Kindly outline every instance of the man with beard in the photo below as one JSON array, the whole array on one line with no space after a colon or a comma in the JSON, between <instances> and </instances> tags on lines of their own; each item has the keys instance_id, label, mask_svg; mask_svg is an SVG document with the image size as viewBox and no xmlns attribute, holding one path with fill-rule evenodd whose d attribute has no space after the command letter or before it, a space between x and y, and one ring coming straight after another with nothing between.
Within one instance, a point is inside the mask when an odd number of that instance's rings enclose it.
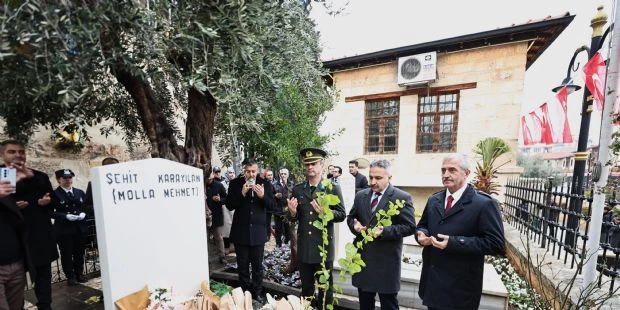
<instances>
[{"instance_id":1,"label":"man with beard","mask_svg":"<svg viewBox=\"0 0 620 310\"><path fill-rule=\"evenodd\" d=\"M26 167L26 154L24 144L14 140L8 140L0 143L0 152L6 167L15 168L18 174L16 188L16 192L11 195L22 212L26 225L28 249L32 258L35 288L38 309L43 310L51 309L52 298L51 293L51 263L58 258L58 253L52 227L51 216L53 209L51 202L52 185L46 173Z\"/></svg>"},{"instance_id":2,"label":"man with beard","mask_svg":"<svg viewBox=\"0 0 620 310\"><path fill-rule=\"evenodd\" d=\"M306 181L294 186L291 196L287 203L289 220L298 221L298 250L297 255L302 286L301 297L313 297L315 290L315 281L318 281L318 277L315 273L321 269L322 254L317 248L323 244L322 231L312 225L315 220L319 220L319 215L324 212L316 199L318 192L337 195L340 201L338 204L329 206L335 218L327 225L329 244L327 250L326 265L331 275L334 257L334 223L341 222L345 219L346 213L340 187L334 183L331 189L323 184L322 174L326 153L322 150L314 148L307 148L300 151L306 175ZM329 290L325 292L319 288L319 294L313 299L313 303L318 309L322 309L324 294L326 295L326 304L331 304L333 299L333 277L329 277Z\"/></svg>"},{"instance_id":3,"label":"man with beard","mask_svg":"<svg viewBox=\"0 0 620 310\"><path fill-rule=\"evenodd\" d=\"M252 159L246 159L243 163L244 175L231 181L229 186L226 207L231 210L235 210L230 236L230 240L235 246L239 277L241 288L245 291L250 291L254 299L262 304L264 300L262 283L263 277L263 263L264 244L268 241L266 215L266 210L274 208L273 191L271 184L258 176L258 163ZM250 276L250 263L252 267L251 279Z\"/></svg>"}]
</instances>

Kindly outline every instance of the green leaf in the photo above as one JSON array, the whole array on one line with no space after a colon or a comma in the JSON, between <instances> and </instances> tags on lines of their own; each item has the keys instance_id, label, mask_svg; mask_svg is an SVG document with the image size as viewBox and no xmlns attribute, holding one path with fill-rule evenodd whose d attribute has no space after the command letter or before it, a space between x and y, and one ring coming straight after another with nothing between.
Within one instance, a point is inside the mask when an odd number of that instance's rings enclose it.
<instances>
[{"instance_id":1,"label":"green leaf","mask_svg":"<svg viewBox=\"0 0 620 310\"><path fill-rule=\"evenodd\" d=\"M324 227L322 222L318 220L316 220L313 222L313 226L318 229L321 230L323 230L323 226Z\"/></svg>"}]
</instances>

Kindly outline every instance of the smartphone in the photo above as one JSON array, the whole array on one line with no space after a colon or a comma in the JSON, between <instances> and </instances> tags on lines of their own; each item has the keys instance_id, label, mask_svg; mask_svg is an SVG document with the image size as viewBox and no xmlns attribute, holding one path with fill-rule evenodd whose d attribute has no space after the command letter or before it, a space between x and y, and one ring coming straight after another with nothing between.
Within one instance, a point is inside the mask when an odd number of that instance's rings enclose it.
<instances>
[{"instance_id":1,"label":"smartphone","mask_svg":"<svg viewBox=\"0 0 620 310\"><path fill-rule=\"evenodd\" d=\"M7 180L9 181L11 185L16 185L16 170L15 168L11 168L4 167L0 168L0 180Z\"/></svg>"}]
</instances>

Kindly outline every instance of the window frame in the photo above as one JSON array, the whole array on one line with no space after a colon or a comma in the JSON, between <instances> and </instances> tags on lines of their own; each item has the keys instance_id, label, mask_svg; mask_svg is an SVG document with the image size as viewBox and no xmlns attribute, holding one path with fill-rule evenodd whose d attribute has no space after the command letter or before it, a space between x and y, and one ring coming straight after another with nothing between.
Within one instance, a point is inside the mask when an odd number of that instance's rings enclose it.
<instances>
[{"instance_id":1,"label":"window frame","mask_svg":"<svg viewBox=\"0 0 620 310\"><path fill-rule=\"evenodd\" d=\"M400 97L392 97L382 99L368 100L364 102L364 155L398 154L399 125L400 123ZM395 126L393 135L395 140L393 151L385 151L385 137L386 139L385 129L386 121L393 120L395 124ZM379 138L378 146L378 150L374 152L369 151L369 139L371 138L370 131L370 123L375 120L378 120L379 132L376 136ZM397 112L393 115L384 115L384 111L386 106L383 104L392 101L396 102L395 108ZM381 103L379 114L378 116L370 116L369 111L369 107L375 103Z\"/></svg>"},{"instance_id":2,"label":"window frame","mask_svg":"<svg viewBox=\"0 0 620 310\"><path fill-rule=\"evenodd\" d=\"M416 153L424 154L441 153L447 153L456 152L457 146L460 99L460 91L448 91L446 92L436 92L418 96L417 116L418 120L416 128ZM441 116L452 115L452 129L450 132L451 137L450 148L446 149L441 147L441 134L446 132L441 130L441 126L445 124L441 122ZM454 109L447 111L441 111L441 104L449 101L440 101L441 96L445 96L450 95L455 96L455 99L450 101L454 105ZM432 126L431 137L431 150L422 149L426 145L422 144L423 136L428 136L428 133L423 132L423 126L428 126ZM423 112L423 108L429 105L424 102L426 98L435 99L435 107L434 111L428 112ZM433 120L431 125L424 124L424 117L433 116Z\"/></svg>"}]
</instances>

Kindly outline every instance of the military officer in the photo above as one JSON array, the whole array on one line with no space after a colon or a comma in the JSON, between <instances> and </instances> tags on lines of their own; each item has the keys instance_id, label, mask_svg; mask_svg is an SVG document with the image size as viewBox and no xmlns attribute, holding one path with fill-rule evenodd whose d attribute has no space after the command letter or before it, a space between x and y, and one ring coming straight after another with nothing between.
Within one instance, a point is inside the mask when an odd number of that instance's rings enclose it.
<instances>
[{"instance_id":1,"label":"military officer","mask_svg":"<svg viewBox=\"0 0 620 310\"><path fill-rule=\"evenodd\" d=\"M328 233L329 245L327 249L327 256L326 265L331 274L334 257L334 222L342 222L346 216L340 187L334 183L330 190L323 182L322 173L324 166L324 159L327 153L322 150L314 148L307 148L300 151L306 177L305 181L295 186L292 191L291 197L287 202L288 218L293 221L298 221L298 258L302 288L301 296L306 297L314 296L315 289L315 281L319 278L314 274L320 269L321 257L318 247L322 245L322 231L313 226L313 222L319 219L319 215L323 210L316 200L317 192L324 192L338 196L340 200L339 204L328 206L334 212L334 219L328 225ZM329 288L326 294L326 304L331 304L333 297L333 280L330 276L329 283ZM322 310L323 293L320 289L318 296L312 300L315 307Z\"/></svg>"},{"instance_id":2,"label":"military officer","mask_svg":"<svg viewBox=\"0 0 620 310\"><path fill-rule=\"evenodd\" d=\"M88 226L86 220L87 207L85 203L86 197L85 192L72 186L73 182L74 172L69 169L62 169L55 172L56 177L59 185L54 191L55 199L54 209L55 229L60 252L63 271L67 279L67 284L71 286L77 285L78 282L83 283L87 281L83 273L85 243L88 231Z\"/></svg>"}]
</instances>

